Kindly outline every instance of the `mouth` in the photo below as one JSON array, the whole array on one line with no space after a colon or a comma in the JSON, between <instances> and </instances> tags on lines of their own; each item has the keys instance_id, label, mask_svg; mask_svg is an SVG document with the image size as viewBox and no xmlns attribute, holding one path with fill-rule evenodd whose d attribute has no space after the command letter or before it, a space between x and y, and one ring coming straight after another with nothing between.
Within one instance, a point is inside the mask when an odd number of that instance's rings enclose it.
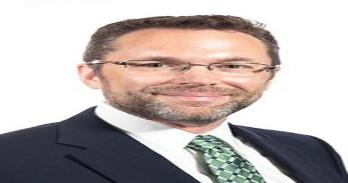
<instances>
[{"instance_id":1,"label":"mouth","mask_svg":"<svg viewBox=\"0 0 348 183\"><path fill-rule=\"evenodd\" d=\"M159 93L154 95L158 95L163 96L167 98L171 98L178 101L190 101L205 102L214 101L223 97L226 97L226 95L224 95L213 93L203 92L205 93L199 92L177 92L173 93Z\"/></svg>"},{"instance_id":2,"label":"mouth","mask_svg":"<svg viewBox=\"0 0 348 183\"><path fill-rule=\"evenodd\" d=\"M214 97L223 96L220 94L218 94L206 92L171 92L173 93L167 92L169 93L161 93L161 95L173 96L177 96L192 97Z\"/></svg>"}]
</instances>

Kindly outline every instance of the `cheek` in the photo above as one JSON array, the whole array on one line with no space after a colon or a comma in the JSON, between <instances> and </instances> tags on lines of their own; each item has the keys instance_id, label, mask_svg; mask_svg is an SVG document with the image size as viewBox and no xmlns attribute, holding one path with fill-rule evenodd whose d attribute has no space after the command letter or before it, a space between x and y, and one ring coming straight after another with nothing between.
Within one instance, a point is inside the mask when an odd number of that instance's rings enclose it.
<instances>
[{"instance_id":1,"label":"cheek","mask_svg":"<svg viewBox=\"0 0 348 183\"><path fill-rule=\"evenodd\" d=\"M107 79L108 81L108 86L110 89L112 91L116 93L120 92L124 93L127 92L138 93L142 90L144 89L152 86L161 84L163 82L159 82L159 79L150 78L146 77L147 78L142 77L138 77L134 76L130 77L123 75L117 75L119 76Z\"/></svg>"},{"instance_id":2,"label":"cheek","mask_svg":"<svg viewBox=\"0 0 348 183\"><path fill-rule=\"evenodd\" d=\"M268 79L265 77L259 77L255 78L235 78L227 80L224 81L231 86L237 87L243 89L250 91L254 91L263 90L267 85Z\"/></svg>"}]
</instances>

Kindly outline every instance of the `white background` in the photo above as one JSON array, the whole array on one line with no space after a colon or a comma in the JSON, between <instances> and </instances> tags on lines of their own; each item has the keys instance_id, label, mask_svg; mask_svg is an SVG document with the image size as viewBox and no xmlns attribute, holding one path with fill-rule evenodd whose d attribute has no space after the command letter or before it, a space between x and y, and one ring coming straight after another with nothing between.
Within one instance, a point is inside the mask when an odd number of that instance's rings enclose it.
<instances>
[{"instance_id":1,"label":"white background","mask_svg":"<svg viewBox=\"0 0 348 183\"><path fill-rule=\"evenodd\" d=\"M261 100L252 106L231 116L230 121L236 124L309 134L319 137L327 141L340 153L346 164L348 163L348 126L347 106L348 100L347 94L348 62L348 35L347 12L348 6L344 4L344 0L316 1L310 1L248 0L179 0L173 1L155 0L29 0L27 1L6 3L2 1L1 7L0 50L0 84L1 88L0 101L0 133L7 132L38 125L62 120L100 102L102 98L99 91L87 88L79 80L76 70L76 64L81 62L82 55L90 35L100 26L123 19L150 16L171 15L218 14L226 14L239 16L264 22L277 38L281 47L282 68L270 88Z\"/></svg>"}]
</instances>

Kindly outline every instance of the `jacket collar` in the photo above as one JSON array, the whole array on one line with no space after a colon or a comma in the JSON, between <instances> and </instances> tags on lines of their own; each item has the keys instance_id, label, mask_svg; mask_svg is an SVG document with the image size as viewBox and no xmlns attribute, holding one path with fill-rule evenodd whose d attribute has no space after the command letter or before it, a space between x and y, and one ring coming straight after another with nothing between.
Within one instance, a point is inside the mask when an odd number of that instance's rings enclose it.
<instances>
[{"instance_id":1,"label":"jacket collar","mask_svg":"<svg viewBox=\"0 0 348 183\"><path fill-rule=\"evenodd\" d=\"M199 183L198 181L171 163L163 157L135 140L126 134L98 118L94 113L94 107L84 111L77 115L60 123L58 131L58 138L57 143L81 148L81 150L66 155L66 158L98 174L111 182L124 183L136 182L167 183Z\"/></svg>"},{"instance_id":2,"label":"jacket collar","mask_svg":"<svg viewBox=\"0 0 348 183\"><path fill-rule=\"evenodd\" d=\"M66 157L88 169L92 170L96 173L111 181L121 183L137 182L168 183L198 183L198 181L171 163L163 157L140 143L121 131L105 122L94 114L94 106L64 121L59 124L57 143L77 147L82 150L66 155ZM268 136L265 130L256 129L242 126L230 125L231 130L234 135L245 143L250 145L275 164L286 174L294 179L298 182L313 183L326 182L325 172L320 175L314 172L320 172L320 170L306 161L299 151L287 144L283 144L276 140L274 140L274 136ZM308 174L317 175L316 178ZM306 167L308 171L302 171ZM296 159L296 161L291 160Z\"/></svg>"},{"instance_id":3,"label":"jacket collar","mask_svg":"<svg viewBox=\"0 0 348 183\"><path fill-rule=\"evenodd\" d=\"M94 114L95 107L91 107L74 116L59 123L58 132L58 136L57 143L62 144L79 147L85 148L99 144L106 140L111 138L120 133L116 128L103 121L98 116Z\"/></svg>"},{"instance_id":4,"label":"jacket collar","mask_svg":"<svg viewBox=\"0 0 348 183\"><path fill-rule=\"evenodd\" d=\"M310 162L302 153L299 149L293 146L296 142L288 143L283 143L284 141L277 139L276 131L259 129L249 127L230 125L232 133L244 143L251 146L256 149L259 153L270 160L274 164L285 174L292 178L299 183L312 183L331 182L324 171ZM279 138L285 138L280 136L279 136Z\"/></svg>"}]
</instances>

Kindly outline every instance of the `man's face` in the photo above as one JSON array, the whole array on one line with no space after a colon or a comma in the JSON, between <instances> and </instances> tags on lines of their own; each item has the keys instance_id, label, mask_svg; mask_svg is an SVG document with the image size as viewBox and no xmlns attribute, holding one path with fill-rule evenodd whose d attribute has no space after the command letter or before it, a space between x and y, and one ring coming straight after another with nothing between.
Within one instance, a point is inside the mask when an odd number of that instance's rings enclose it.
<instances>
[{"instance_id":1,"label":"man's face","mask_svg":"<svg viewBox=\"0 0 348 183\"><path fill-rule=\"evenodd\" d=\"M230 114L248 106L259 98L266 87L271 76L270 72L260 72L248 77L230 76L217 76L211 73L206 67L194 66L189 70L174 76L170 74L152 75L146 76L130 72L121 65L106 64L101 67L100 87L108 103L121 110L148 119L173 124L188 126L201 126L215 122L226 117ZM265 45L259 40L247 34L233 31L203 30L161 29L145 29L125 34L112 43L116 50L106 55L102 60L107 61L144 60L159 58L173 60L177 62L201 64L218 63L222 61L239 57L247 58L252 62L271 64Z\"/></svg>"}]
</instances>

